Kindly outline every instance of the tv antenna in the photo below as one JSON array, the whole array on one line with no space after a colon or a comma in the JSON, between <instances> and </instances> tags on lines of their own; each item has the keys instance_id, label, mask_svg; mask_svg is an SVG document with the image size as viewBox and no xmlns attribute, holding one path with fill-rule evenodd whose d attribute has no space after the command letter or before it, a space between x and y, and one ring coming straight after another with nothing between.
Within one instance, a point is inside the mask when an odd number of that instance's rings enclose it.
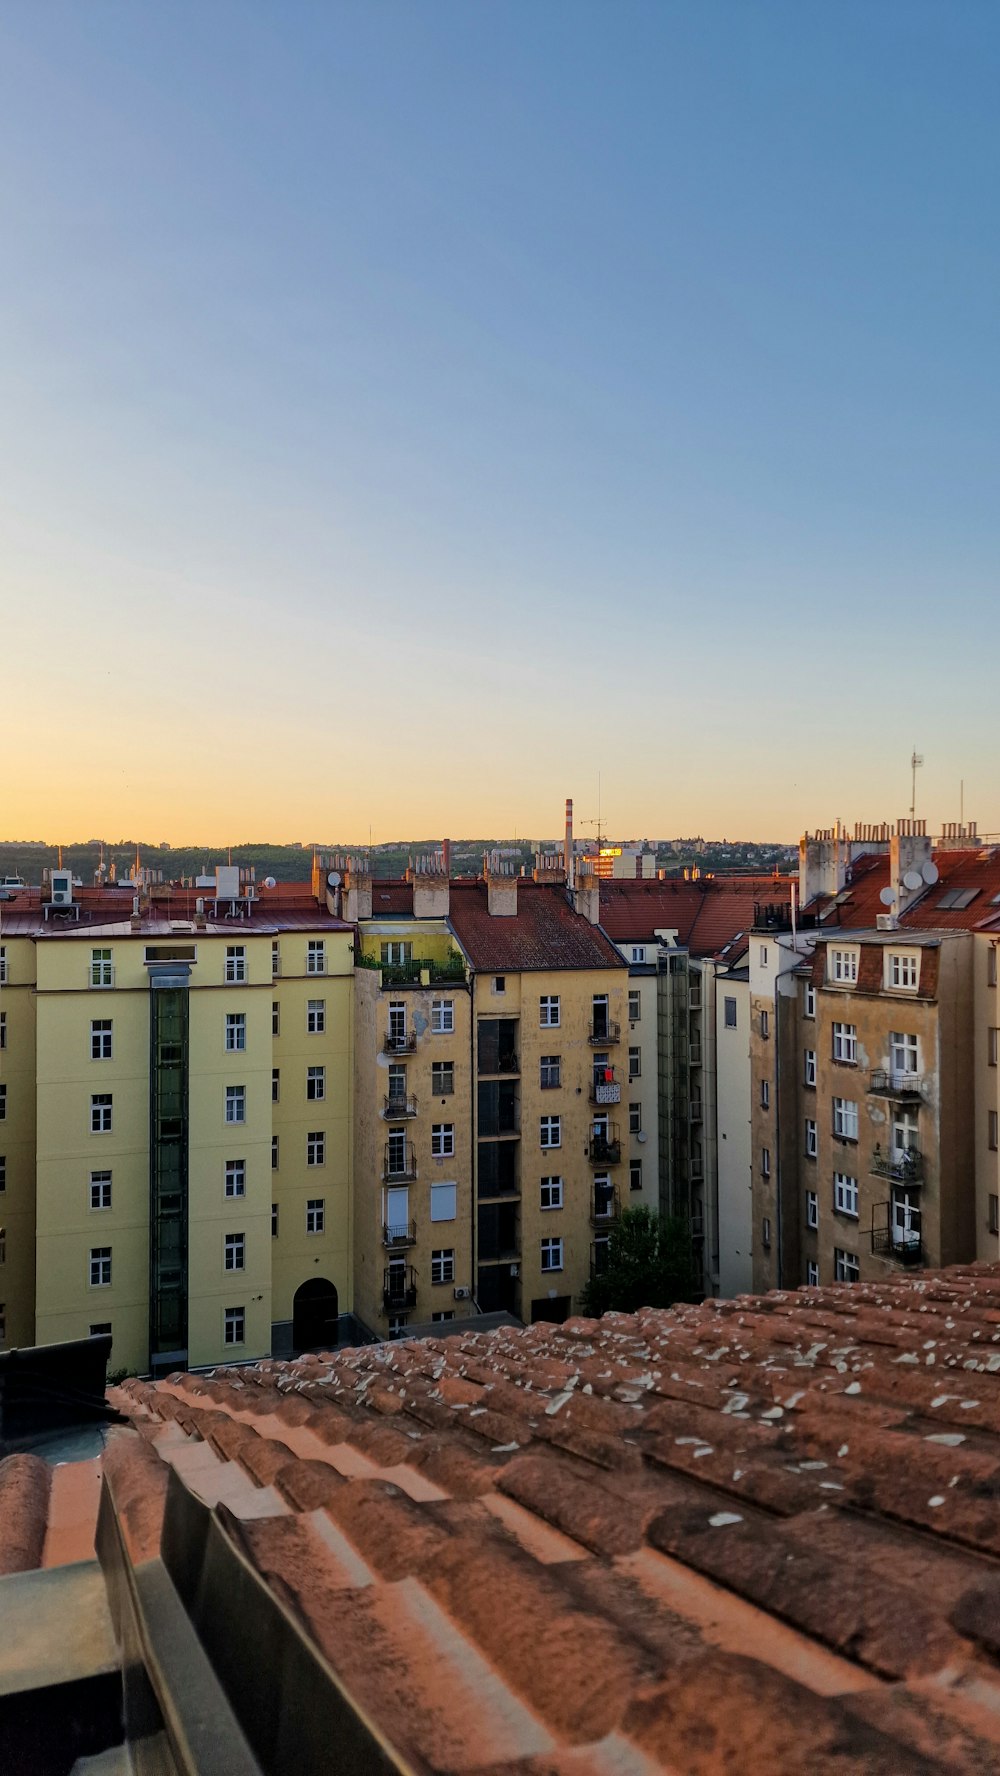
<instances>
[{"instance_id":1,"label":"tv antenna","mask_svg":"<svg viewBox=\"0 0 1000 1776\"><path fill-rule=\"evenodd\" d=\"M911 818L915 818L916 780L917 769L924 765L924 756L920 754L914 749L912 753L910 762L912 779L911 802L910 814Z\"/></svg>"}]
</instances>

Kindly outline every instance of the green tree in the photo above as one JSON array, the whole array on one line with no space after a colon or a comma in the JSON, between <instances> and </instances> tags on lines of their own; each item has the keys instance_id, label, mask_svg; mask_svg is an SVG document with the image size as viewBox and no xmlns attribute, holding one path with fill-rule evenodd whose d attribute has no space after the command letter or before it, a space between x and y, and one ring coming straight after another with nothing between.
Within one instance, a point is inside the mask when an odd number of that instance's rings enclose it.
<instances>
[{"instance_id":1,"label":"green tree","mask_svg":"<svg viewBox=\"0 0 1000 1776\"><path fill-rule=\"evenodd\" d=\"M644 1206L626 1209L611 1230L606 1261L584 1289L582 1300L583 1311L594 1318L610 1310L632 1312L643 1307L668 1307L679 1301L698 1300L701 1293L688 1222L682 1217L661 1217Z\"/></svg>"}]
</instances>

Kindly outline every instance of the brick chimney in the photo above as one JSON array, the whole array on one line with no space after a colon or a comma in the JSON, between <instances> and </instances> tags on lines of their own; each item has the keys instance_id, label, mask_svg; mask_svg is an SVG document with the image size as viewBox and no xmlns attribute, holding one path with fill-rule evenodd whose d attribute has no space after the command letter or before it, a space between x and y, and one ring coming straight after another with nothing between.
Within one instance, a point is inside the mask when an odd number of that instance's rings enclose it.
<instances>
[{"instance_id":1,"label":"brick chimney","mask_svg":"<svg viewBox=\"0 0 1000 1776\"><path fill-rule=\"evenodd\" d=\"M488 908L491 917L517 917L517 876L515 863L511 860L501 858L497 852L484 854L483 871L487 886Z\"/></svg>"},{"instance_id":2,"label":"brick chimney","mask_svg":"<svg viewBox=\"0 0 1000 1776\"><path fill-rule=\"evenodd\" d=\"M558 851L543 852L539 851L534 853L532 874L535 882L559 886L565 884L566 876L563 854Z\"/></svg>"},{"instance_id":3,"label":"brick chimney","mask_svg":"<svg viewBox=\"0 0 1000 1776\"><path fill-rule=\"evenodd\" d=\"M567 798L565 805L564 869L567 884L572 884L574 864L573 845L573 803L572 798Z\"/></svg>"},{"instance_id":4,"label":"brick chimney","mask_svg":"<svg viewBox=\"0 0 1000 1776\"><path fill-rule=\"evenodd\" d=\"M572 898L575 911L595 926L600 920L600 883L598 877L592 871L588 861L581 860L580 868L576 875L572 890Z\"/></svg>"},{"instance_id":5,"label":"brick chimney","mask_svg":"<svg viewBox=\"0 0 1000 1776\"><path fill-rule=\"evenodd\" d=\"M413 913L415 918L448 918L450 899L449 880L443 857L437 854L418 856L408 869L406 875L413 888Z\"/></svg>"}]
</instances>

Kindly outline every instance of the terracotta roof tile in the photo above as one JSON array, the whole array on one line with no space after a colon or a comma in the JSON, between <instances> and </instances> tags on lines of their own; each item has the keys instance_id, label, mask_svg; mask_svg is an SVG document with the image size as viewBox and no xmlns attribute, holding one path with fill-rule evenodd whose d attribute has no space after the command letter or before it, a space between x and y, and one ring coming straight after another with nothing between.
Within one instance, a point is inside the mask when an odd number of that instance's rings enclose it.
<instances>
[{"instance_id":1,"label":"terracotta roof tile","mask_svg":"<svg viewBox=\"0 0 1000 1776\"><path fill-rule=\"evenodd\" d=\"M564 889L517 877L517 911L515 916L491 916L488 909L488 895L485 882L451 884L449 922L475 969L485 972L513 972L570 968L596 969L625 967L623 959L608 937L568 903Z\"/></svg>"}]
</instances>

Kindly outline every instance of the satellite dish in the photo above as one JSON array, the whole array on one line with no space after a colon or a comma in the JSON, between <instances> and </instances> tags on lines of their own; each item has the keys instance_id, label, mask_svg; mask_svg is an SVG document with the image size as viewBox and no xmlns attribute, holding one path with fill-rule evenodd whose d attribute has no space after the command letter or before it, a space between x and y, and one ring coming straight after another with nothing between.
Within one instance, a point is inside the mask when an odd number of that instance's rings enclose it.
<instances>
[{"instance_id":1,"label":"satellite dish","mask_svg":"<svg viewBox=\"0 0 1000 1776\"><path fill-rule=\"evenodd\" d=\"M926 885L931 886L938 882L940 873L936 864L933 861L929 860L922 865L921 872L923 880Z\"/></svg>"},{"instance_id":2,"label":"satellite dish","mask_svg":"<svg viewBox=\"0 0 1000 1776\"><path fill-rule=\"evenodd\" d=\"M892 886L885 886L880 893L880 900L883 905L888 907L894 904L896 896Z\"/></svg>"},{"instance_id":3,"label":"satellite dish","mask_svg":"<svg viewBox=\"0 0 1000 1776\"><path fill-rule=\"evenodd\" d=\"M341 885L341 876L339 872L332 870L327 874L327 883L330 888L335 889Z\"/></svg>"},{"instance_id":4,"label":"satellite dish","mask_svg":"<svg viewBox=\"0 0 1000 1776\"><path fill-rule=\"evenodd\" d=\"M915 870L909 870L904 874L903 881L903 886L908 890L912 892L924 886L923 879L921 873Z\"/></svg>"},{"instance_id":5,"label":"satellite dish","mask_svg":"<svg viewBox=\"0 0 1000 1776\"><path fill-rule=\"evenodd\" d=\"M276 879L272 876L267 876L264 881L264 887L270 890L275 888L277 886Z\"/></svg>"}]
</instances>

